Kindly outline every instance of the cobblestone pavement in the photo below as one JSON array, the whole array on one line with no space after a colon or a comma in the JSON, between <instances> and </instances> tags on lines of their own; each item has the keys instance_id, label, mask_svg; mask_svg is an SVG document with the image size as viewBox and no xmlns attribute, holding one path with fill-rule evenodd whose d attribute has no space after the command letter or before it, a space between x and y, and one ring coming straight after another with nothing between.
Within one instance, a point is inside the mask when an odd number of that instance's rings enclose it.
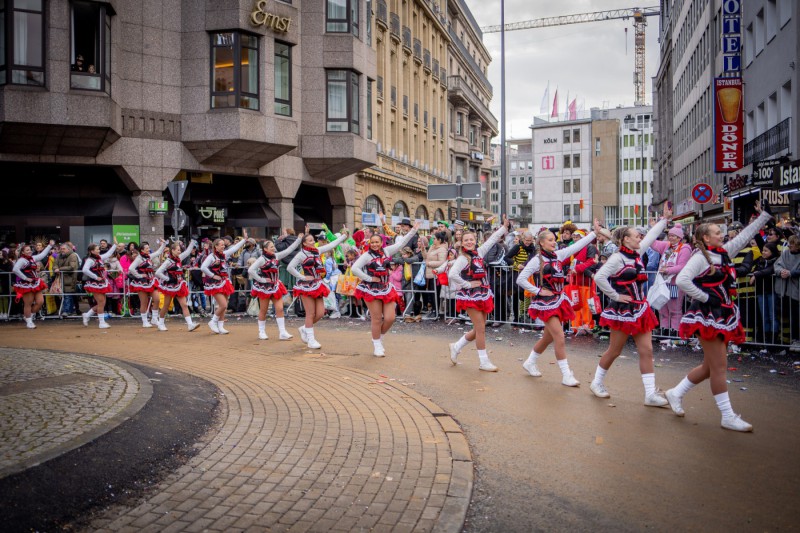
<instances>
[{"instance_id":1,"label":"cobblestone pavement","mask_svg":"<svg viewBox=\"0 0 800 533\"><path fill-rule=\"evenodd\" d=\"M106 331L72 325L58 325L58 343L45 336L33 336L38 347L89 346L98 354L118 357L155 368L165 367L191 373L215 383L225 395L224 422L219 432L197 456L166 480L139 506L109 508L92 522L92 528L102 531L225 531L249 529L255 531L347 531L365 529L404 531L458 531L463 524L472 488L473 465L465 437L455 421L426 398L390 378L323 362L337 361L337 354L322 355L304 350L299 341L257 343L239 327L237 335L211 336L181 331L151 335L160 342L148 342L141 351L142 331L133 324L117 325ZM32 335L16 328L4 328L4 344L30 344Z\"/></svg>"},{"instance_id":2,"label":"cobblestone pavement","mask_svg":"<svg viewBox=\"0 0 800 533\"><path fill-rule=\"evenodd\" d=\"M142 381L140 372L109 361L72 353L56 353L32 349L1 349L0 354L0 460L0 477L4 477L71 450L112 429L139 409L149 394L150 384ZM138 394L142 401L134 402Z\"/></svg>"}]
</instances>

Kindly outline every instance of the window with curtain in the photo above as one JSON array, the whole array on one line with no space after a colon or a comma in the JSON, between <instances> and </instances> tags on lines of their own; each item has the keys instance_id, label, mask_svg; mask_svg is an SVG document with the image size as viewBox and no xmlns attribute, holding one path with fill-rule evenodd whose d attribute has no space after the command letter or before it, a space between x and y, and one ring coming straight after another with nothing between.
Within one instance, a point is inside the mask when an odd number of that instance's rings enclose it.
<instances>
[{"instance_id":1,"label":"window with curtain","mask_svg":"<svg viewBox=\"0 0 800 533\"><path fill-rule=\"evenodd\" d=\"M44 0L6 0L0 2L0 74L0 84L10 83L21 85L44 86L45 82L45 74L44 9Z\"/></svg>"},{"instance_id":2,"label":"window with curtain","mask_svg":"<svg viewBox=\"0 0 800 533\"><path fill-rule=\"evenodd\" d=\"M360 0L327 0L326 21L326 31L330 33L351 33L358 38L359 34L359 6Z\"/></svg>"},{"instance_id":3,"label":"window with curtain","mask_svg":"<svg viewBox=\"0 0 800 533\"><path fill-rule=\"evenodd\" d=\"M371 213L385 212L381 201L378 197L374 195L370 195L365 199L364 208L363 207L364 212Z\"/></svg>"},{"instance_id":4,"label":"window with curtain","mask_svg":"<svg viewBox=\"0 0 800 533\"><path fill-rule=\"evenodd\" d=\"M259 61L258 38L252 35L238 32L223 32L211 34L211 59L212 63L211 74L211 108L230 108L237 107L255 110L259 110Z\"/></svg>"},{"instance_id":5,"label":"window with curtain","mask_svg":"<svg viewBox=\"0 0 800 533\"><path fill-rule=\"evenodd\" d=\"M292 103L291 92L292 88L291 77L291 45L279 41L275 41L274 64L274 85L275 95L274 112L279 115L292 116Z\"/></svg>"},{"instance_id":6,"label":"window with curtain","mask_svg":"<svg viewBox=\"0 0 800 533\"><path fill-rule=\"evenodd\" d=\"M359 75L351 70L326 70L327 84L327 132L344 132L359 133Z\"/></svg>"},{"instance_id":7,"label":"window with curtain","mask_svg":"<svg viewBox=\"0 0 800 533\"><path fill-rule=\"evenodd\" d=\"M110 18L105 5L94 2L82 1L74 1L71 5L71 67L70 84L72 89L97 90L104 90L108 92L110 88L110 45L111 41L110 28Z\"/></svg>"},{"instance_id":8,"label":"window with curtain","mask_svg":"<svg viewBox=\"0 0 800 533\"><path fill-rule=\"evenodd\" d=\"M392 216L403 217L408 217L409 210L406 204L402 201L395 202L392 212Z\"/></svg>"}]
</instances>

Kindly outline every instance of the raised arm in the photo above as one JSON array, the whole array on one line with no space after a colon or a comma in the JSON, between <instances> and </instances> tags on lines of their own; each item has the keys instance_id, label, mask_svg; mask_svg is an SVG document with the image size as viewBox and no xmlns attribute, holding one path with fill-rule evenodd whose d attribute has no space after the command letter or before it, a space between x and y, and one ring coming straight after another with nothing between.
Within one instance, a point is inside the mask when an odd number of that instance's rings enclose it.
<instances>
[{"instance_id":1,"label":"raised arm","mask_svg":"<svg viewBox=\"0 0 800 533\"><path fill-rule=\"evenodd\" d=\"M246 242L246 238L242 238L239 242L232 245L225 249L224 254L225 258L228 259L237 252L244 246Z\"/></svg>"},{"instance_id":2,"label":"raised arm","mask_svg":"<svg viewBox=\"0 0 800 533\"><path fill-rule=\"evenodd\" d=\"M299 268L300 265L307 255L301 251L295 255L287 266L287 272L299 279L302 280L306 277Z\"/></svg>"},{"instance_id":3,"label":"raised arm","mask_svg":"<svg viewBox=\"0 0 800 533\"><path fill-rule=\"evenodd\" d=\"M504 224L492 233L485 243L481 245L478 249L478 254L482 259L491 248L505 236L508 230L507 226Z\"/></svg>"},{"instance_id":4,"label":"raised arm","mask_svg":"<svg viewBox=\"0 0 800 533\"><path fill-rule=\"evenodd\" d=\"M761 211L758 217L741 231L740 234L733 238L727 243L722 246L727 252L730 257L735 257L741 250L743 248L748 245L750 241L770 219L772 215L766 211Z\"/></svg>"},{"instance_id":5,"label":"raised arm","mask_svg":"<svg viewBox=\"0 0 800 533\"><path fill-rule=\"evenodd\" d=\"M33 258L36 262L41 261L48 256L54 244L50 243L42 252L33 256Z\"/></svg>"},{"instance_id":6,"label":"raised arm","mask_svg":"<svg viewBox=\"0 0 800 533\"><path fill-rule=\"evenodd\" d=\"M675 281L679 289L694 299L705 303L709 298L708 294L699 289L693 282L694 279L708 269L710 265L702 253L695 252L684 267L677 276Z\"/></svg>"},{"instance_id":7,"label":"raised arm","mask_svg":"<svg viewBox=\"0 0 800 533\"><path fill-rule=\"evenodd\" d=\"M396 243L385 247L384 251L387 256L392 256L403 248L413 237L417 232L418 228L416 224L406 235L401 237Z\"/></svg>"},{"instance_id":8,"label":"raised arm","mask_svg":"<svg viewBox=\"0 0 800 533\"><path fill-rule=\"evenodd\" d=\"M449 286L455 289L467 289L471 287L470 283L463 279L460 274L463 269L467 267L468 263L467 258L460 254L458 255L448 272Z\"/></svg>"},{"instance_id":9,"label":"raised arm","mask_svg":"<svg viewBox=\"0 0 800 533\"><path fill-rule=\"evenodd\" d=\"M533 294L539 294L540 288L532 284L529 279L533 274L539 270L540 266L540 257L537 255L531 257L518 276L516 283L522 288Z\"/></svg>"},{"instance_id":10,"label":"raised arm","mask_svg":"<svg viewBox=\"0 0 800 533\"><path fill-rule=\"evenodd\" d=\"M618 271L624 266L624 262L620 253L614 253L596 273L594 279L597 287L607 296L614 301L619 301L620 294L614 290L608 280L611 275Z\"/></svg>"},{"instance_id":11,"label":"raised arm","mask_svg":"<svg viewBox=\"0 0 800 533\"><path fill-rule=\"evenodd\" d=\"M188 257L189 257L193 249L197 246L197 242L194 240L192 240L186 250L179 255L180 260L183 261Z\"/></svg>"},{"instance_id":12,"label":"raised arm","mask_svg":"<svg viewBox=\"0 0 800 533\"><path fill-rule=\"evenodd\" d=\"M668 218L662 218L659 222L652 226L651 228L645 236L640 242L639 255L643 257L648 249L656 242L658 238L665 229L668 222Z\"/></svg>"},{"instance_id":13,"label":"raised arm","mask_svg":"<svg viewBox=\"0 0 800 533\"><path fill-rule=\"evenodd\" d=\"M104 253L100 255L101 260L105 262L113 256L116 251L116 246L109 246L109 249Z\"/></svg>"},{"instance_id":14,"label":"raised arm","mask_svg":"<svg viewBox=\"0 0 800 533\"><path fill-rule=\"evenodd\" d=\"M361 254L351 267L352 274L365 281L368 282L372 281L372 277L362 269L369 263L370 257L369 251L365 253ZM387 250L391 247L387 247L386 250Z\"/></svg>"},{"instance_id":15,"label":"raised arm","mask_svg":"<svg viewBox=\"0 0 800 533\"><path fill-rule=\"evenodd\" d=\"M593 231L578 241L567 247L555 252L559 261L562 261L566 258L576 254L589 244L595 239L595 232Z\"/></svg>"},{"instance_id":16,"label":"raised arm","mask_svg":"<svg viewBox=\"0 0 800 533\"><path fill-rule=\"evenodd\" d=\"M334 241L326 245L322 246L318 248L320 254L327 253L335 248L347 239L349 233L345 232L337 237Z\"/></svg>"},{"instance_id":17,"label":"raised arm","mask_svg":"<svg viewBox=\"0 0 800 533\"><path fill-rule=\"evenodd\" d=\"M19 258L14 264L13 269L13 273L17 275L21 279L25 281L30 281L30 278L24 275L22 269L28 266L29 261L23 258ZM24 264L22 264L24 260Z\"/></svg>"},{"instance_id":18,"label":"raised arm","mask_svg":"<svg viewBox=\"0 0 800 533\"><path fill-rule=\"evenodd\" d=\"M304 235L302 233L290 246L283 250L276 253L276 259L280 260L286 257L292 253L301 245L302 239Z\"/></svg>"},{"instance_id":19,"label":"raised arm","mask_svg":"<svg viewBox=\"0 0 800 533\"><path fill-rule=\"evenodd\" d=\"M151 251L151 256L154 257L158 257L163 253L166 248L166 244L167 242L166 240L162 240L161 239L159 248L152 252Z\"/></svg>"},{"instance_id":20,"label":"raised arm","mask_svg":"<svg viewBox=\"0 0 800 533\"><path fill-rule=\"evenodd\" d=\"M264 255L262 255L255 260L248 269L248 277L261 283L266 283L267 279L262 277L259 271L261 266L266 263L266 259Z\"/></svg>"}]
</instances>

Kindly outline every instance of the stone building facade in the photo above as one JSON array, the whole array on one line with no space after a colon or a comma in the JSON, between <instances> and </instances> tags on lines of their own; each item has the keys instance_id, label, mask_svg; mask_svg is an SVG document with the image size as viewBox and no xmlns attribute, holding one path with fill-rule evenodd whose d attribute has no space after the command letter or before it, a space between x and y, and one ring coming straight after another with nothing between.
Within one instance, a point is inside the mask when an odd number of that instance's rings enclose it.
<instances>
[{"instance_id":1,"label":"stone building facade","mask_svg":"<svg viewBox=\"0 0 800 533\"><path fill-rule=\"evenodd\" d=\"M42 235L84 243L115 232L115 226L137 227L136 238L149 241L173 231L161 210L165 199L174 207L165 190L172 180L188 180L188 189L180 207L188 215L186 234L215 236L248 228L259 238L274 235L282 227L302 228L306 222L353 225L356 212L356 173L377 163L369 98L377 73L368 11L360 1L303 0L300 4L275 0L111 0L104 2L76 0L7 0L0 5L4 53L0 70L0 171L4 176L4 197L9 208L0 215L0 240L19 241Z\"/></svg>"}]
</instances>

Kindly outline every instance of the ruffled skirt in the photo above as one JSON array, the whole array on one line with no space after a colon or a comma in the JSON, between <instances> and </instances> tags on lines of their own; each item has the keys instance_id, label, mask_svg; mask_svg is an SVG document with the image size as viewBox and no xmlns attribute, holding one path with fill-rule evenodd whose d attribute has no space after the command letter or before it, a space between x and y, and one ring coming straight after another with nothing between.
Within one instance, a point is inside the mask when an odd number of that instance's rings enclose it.
<instances>
[{"instance_id":1,"label":"ruffled skirt","mask_svg":"<svg viewBox=\"0 0 800 533\"><path fill-rule=\"evenodd\" d=\"M189 290L188 285L185 279L181 279L177 284L170 284L166 282L161 282L159 288L159 289L165 296L174 297L185 297L189 295Z\"/></svg>"},{"instance_id":2,"label":"ruffled skirt","mask_svg":"<svg viewBox=\"0 0 800 533\"><path fill-rule=\"evenodd\" d=\"M204 283L204 294L208 296L213 296L217 294L230 295L235 292L233 285L228 278L224 278L221 280L213 280L213 281Z\"/></svg>"},{"instance_id":3,"label":"ruffled skirt","mask_svg":"<svg viewBox=\"0 0 800 533\"><path fill-rule=\"evenodd\" d=\"M488 315L494 311L494 303L493 292L487 287L479 287L463 290L463 289L456 291L456 311L459 312L465 311L470 308L476 309L485 313Z\"/></svg>"},{"instance_id":4,"label":"ruffled skirt","mask_svg":"<svg viewBox=\"0 0 800 533\"><path fill-rule=\"evenodd\" d=\"M137 293L151 293L159 289L159 283L157 279L153 278L143 280L141 279L130 279L129 284L130 292Z\"/></svg>"},{"instance_id":5,"label":"ruffled skirt","mask_svg":"<svg viewBox=\"0 0 800 533\"><path fill-rule=\"evenodd\" d=\"M648 302L638 303L627 303L611 301L601 314L600 325L630 335L637 335L642 333L651 332L660 325L654 312Z\"/></svg>"},{"instance_id":6,"label":"ruffled skirt","mask_svg":"<svg viewBox=\"0 0 800 533\"><path fill-rule=\"evenodd\" d=\"M293 296L297 297L324 298L330 294L330 289L324 284L322 280L314 280L312 281L300 281L296 283L293 289Z\"/></svg>"},{"instance_id":7,"label":"ruffled skirt","mask_svg":"<svg viewBox=\"0 0 800 533\"><path fill-rule=\"evenodd\" d=\"M534 320L538 319L545 322L550 318L555 316L563 323L575 319L575 313L570 300L564 293L548 296L533 296L528 311L529 317Z\"/></svg>"},{"instance_id":8,"label":"ruffled skirt","mask_svg":"<svg viewBox=\"0 0 800 533\"><path fill-rule=\"evenodd\" d=\"M90 280L84 281L84 290L89 293L96 294L104 294L112 292L113 288L107 279L100 280Z\"/></svg>"},{"instance_id":9,"label":"ruffled skirt","mask_svg":"<svg viewBox=\"0 0 800 533\"><path fill-rule=\"evenodd\" d=\"M40 278L35 278L30 281L17 280L13 287L16 294L16 300L19 301L25 293L34 293L43 291L47 289L46 283Z\"/></svg>"},{"instance_id":10,"label":"ruffled skirt","mask_svg":"<svg viewBox=\"0 0 800 533\"><path fill-rule=\"evenodd\" d=\"M282 282L278 281L275 285L270 286L253 280L253 286L251 290L251 296L261 299L271 299L278 300L283 298L288 292L288 291Z\"/></svg>"},{"instance_id":11,"label":"ruffled skirt","mask_svg":"<svg viewBox=\"0 0 800 533\"><path fill-rule=\"evenodd\" d=\"M358 285L353 296L358 299L362 299L367 302L379 300L385 303L396 303L400 305L401 309L404 308L405 303L402 295L389 283L379 283L369 282L371 283L361 282Z\"/></svg>"},{"instance_id":12,"label":"ruffled skirt","mask_svg":"<svg viewBox=\"0 0 800 533\"><path fill-rule=\"evenodd\" d=\"M735 304L721 305L718 300L714 301L704 302L693 300L689 308L682 317L679 329L680 336L685 339L695 336L705 340L722 339L725 343L730 342L737 344L745 343L746 338L745 332L740 319L739 309Z\"/></svg>"}]
</instances>

